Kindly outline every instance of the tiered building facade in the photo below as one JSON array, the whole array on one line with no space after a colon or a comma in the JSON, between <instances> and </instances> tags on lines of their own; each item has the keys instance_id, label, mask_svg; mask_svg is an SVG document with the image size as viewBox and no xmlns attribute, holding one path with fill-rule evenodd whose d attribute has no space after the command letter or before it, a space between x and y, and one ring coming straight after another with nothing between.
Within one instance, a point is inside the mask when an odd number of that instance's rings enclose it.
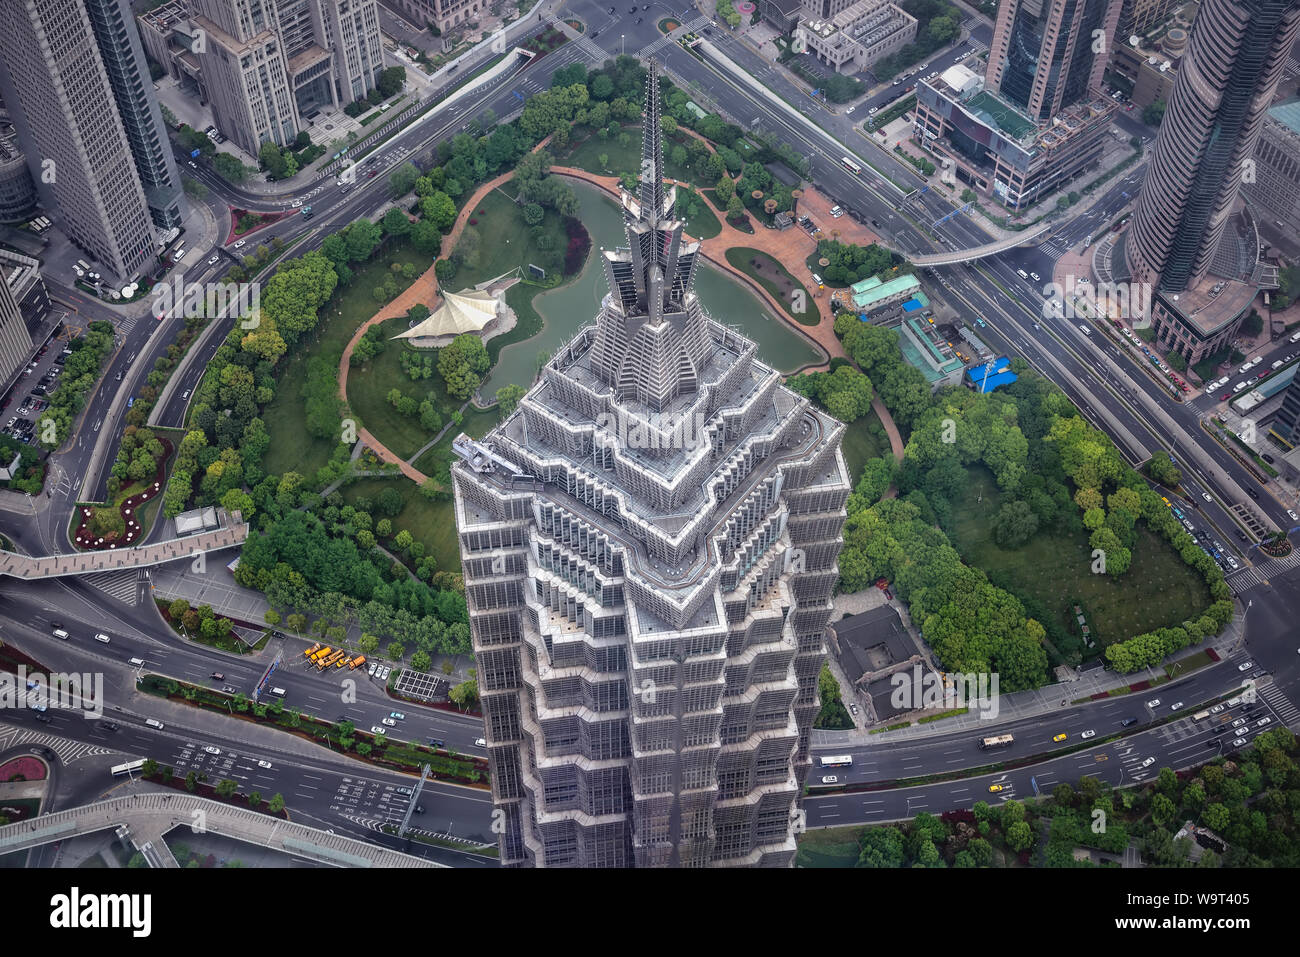
<instances>
[{"instance_id":1,"label":"tiered building facade","mask_svg":"<svg viewBox=\"0 0 1300 957\"><path fill-rule=\"evenodd\" d=\"M783 386L778 372L758 360L753 342L706 316L693 289L700 244L684 240L672 190L663 184L657 76L648 81L641 185L621 197L628 247L601 251L609 291L593 326L584 327L546 366L516 410L480 443L459 435L451 477L503 863L508 866L789 866L794 858L802 780L809 763L809 731L819 708L817 687L851 481L839 445L844 426Z\"/></svg>"}]
</instances>

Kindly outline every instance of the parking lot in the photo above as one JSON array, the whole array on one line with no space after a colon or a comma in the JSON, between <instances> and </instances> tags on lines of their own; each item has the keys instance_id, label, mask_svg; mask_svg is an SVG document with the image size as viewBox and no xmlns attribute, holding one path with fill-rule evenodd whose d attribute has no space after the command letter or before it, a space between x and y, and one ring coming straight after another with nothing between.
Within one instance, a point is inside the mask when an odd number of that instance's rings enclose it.
<instances>
[{"instance_id":1,"label":"parking lot","mask_svg":"<svg viewBox=\"0 0 1300 957\"><path fill-rule=\"evenodd\" d=\"M394 690L398 693L408 697L428 701L445 699L448 682L442 677L406 669L400 673L394 685Z\"/></svg>"},{"instance_id":2,"label":"parking lot","mask_svg":"<svg viewBox=\"0 0 1300 957\"><path fill-rule=\"evenodd\" d=\"M4 399L0 411L4 418L3 433L31 444L36 442L36 422L41 414L48 406L48 396L55 391L61 380L63 365L72 350L58 337L65 327L61 322L43 346L34 361L30 362Z\"/></svg>"}]
</instances>

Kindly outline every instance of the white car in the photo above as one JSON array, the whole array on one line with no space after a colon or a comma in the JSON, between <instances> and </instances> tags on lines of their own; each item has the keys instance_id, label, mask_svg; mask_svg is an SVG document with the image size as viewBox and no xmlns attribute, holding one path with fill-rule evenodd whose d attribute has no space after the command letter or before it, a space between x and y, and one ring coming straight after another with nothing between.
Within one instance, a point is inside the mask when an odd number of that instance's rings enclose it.
<instances>
[{"instance_id":1,"label":"white car","mask_svg":"<svg viewBox=\"0 0 1300 957\"><path fill-rule=\"evenodd\" d=\"M1292 509L1286 509L1288 516L1293 520L1300 520L1300 515L1298 515L1296 511Z\"/></svg>"},{"instance_id":2,"label":"white car","mask_svg":"<svg viewBox=\"0 0 1300 957\"><path fill-rule=\"evenodd\" d=\"M218 755L221 753L220 749L214 746L207 746L203 749L209 754Z\"/></svg>"},{"instance_id":3,"label":"white car","mask_svg":"<svg viewBox=\"0 0 1300 957\"><path fill-rule=\"evenodd\" d=\"M1147 702L1146 705L1149 709L1155 709L1161 704L1161 700L1158 698Z\"/></svg>"},{"instance_id":4,"label":"white car","mask_svg":"<svg viewBox=\"0 0 1300 957\"><path fill-rule=\"evenodd\" d=\"M387 731L384 727L378 726L372 726L369 732L375 735L383 735L387 733Z\"/></svg>"},{"instance_id":5,"label":"white car","mask_svg":"<svg viewBox=\"0 0 1300 957\"><path fill-rule=\"evenodd\" d=\"M1030 277L1036 282L1042 280L1039 274L1035 272L1030 272Z\"/></svg>"},{"instance_id":6,"label":"white car","mask_svg":"<svg viewBox=\"0 0 1300 957\"><path fill-rule=\"evenodd\" d=\"M291 203L291 208L298 208L302 206L302 200L296 200Z\"/></svg>"},{"instance_id":7,"label":"white car","mask_svg":"<svg viewBox=\"0 0 1300 957\"><path fill-rule=\"evenodd\" d=\"M834 784L838 782L838 777L834 775L827 775L821 777L821 783L826 784Z\"/></svg>"},{"instance_id":8,"label":"white car","mask_svg":"<svg viewBox=\"0 0 1300 957\"><path fill-rule=\"evenodd\" d=\"M368 670L368 674L370 677L374 677L376 673L377 665L376 663L370 663Z\"/></svg>"},{"instance_id":9,"label":"white car","mask_svg":"<svg viewBox=\"0 0 1300 957\"><path fill-rule=\"evenodd\" d=\"M1170 710L1175 711L1180 710L1184 705L1183 701L1179 701L1170 706Z\"/></svg>"},{"instance_id":10,"label":"white car","mask_svg":"<svg viewBox=\"0 0 1300 957\"><path fill-rule=\"evenodd\" d=\"M1253 661L1247 661L1238 666L1238 672L1244 672L1249 670L1254 667Z\"/></svg>"},{"instance_id":11,"label":"white car","mask_svg":"<svg viewBox=\"0 0 1300 957\"><path fill-rule=\"evenodd\" d=\"M1246 718L1239 718L1232 722L1232 727L1240 727L1246 723Z\"/></svg>"},{"instance_id":12,"label":"white car","mask_svg":"<svg viewBox=\"0 0 1300 957\"><path fill-rule=\"evenodd\" d=\"M1095 730L1090 729L1082 732L1080 738L1087 739L1091 738L1095 736Z\"/></svg>"},{"instance_id":13,"label":"white car","mask_svg":"<svg viewBox=\"0 0 1300 957\"><path fill-rule=\"evenodd\" d=\"M1266 716L1256 721L1256 727L1263 727L1271 723L1271 717Z\"/></svg>"},{"instance_id":14,"label":"white car","mask_svg":"<svg viewBox=\"0 0 1300 957\"><path fill-rule=\"evenodd\" d=\"M102 643L110 643L110 637L103 633L97 633L94 635L94 639Z\"/></svg>"},{"instance_id":15,"label":"white car","mask_svg":"<svg viewBox=\"0 0 1300 957\"><path fill-rule=\"evenodd\" d=\"M475 746L480 747L486 747L486 741L484 737L480 737L475 740Z\"/></svg>"},{"instance_id":16,"label":"white car","mask_svg":"<svg viewBox=\"0 0 1300 957\"><path fill-rule=\"evenodd\" d=\"M1221 713L1226 707L1222 704L1217 704L1209 709L1210 713L1214 714Z\"/></svg>"},{"instance_id":17,"label":"white car","mask_svg":"<svg viewBox=\"0 0 1300 957\"><path fill-rule=\"evenodd\" d=\"M269 769L273 766L270 762L263 760L259 760L257 763L258 767L263 768Z\"/></svg>"},{"instance_id":18,"label":"white car","mask_svg":"<svg viewBox=\"0 0 1300 957\"><path fill-rule=\"evenodd\" d=\"M381 724L390 727L396 727L396 721L391 718L386 717L381 720Z\"/></svg>"},{"instance_id":19,"label":"white car","mask_svg":"<svg viewBox=\"0 0 1300 957\"><path fill-rule=\"evenodd\" d=\"M1201 494L1203 499L1208 502L1212 502L1213 500L1211 496L1208 492L1202 492Z\"/></svg>"},{"instance_id":20,"label":"white car","mask_svg":"<svg viewBox=\"0 0 1300 957\"><path fill-rule=\"evenodd\" d=\"M231 248L241 248L246 244L247 240L245 239L240 239L233 244Z\"/></svg>"},{"instance_id":21,"label":"white car","mask_svg":"<svg viewBox=\"0 0 1300 957\"><path fill-rule=\"evenodd\" d=\"M219 260L219 255L213 255L207 260L207 264L210 265L216 264Z\"/></svg>"},{"instance_id":22,"label":"white car","mask_svg":"<svg viewBox=\"0 0 1300 957\"><path fill-rule=\"evenodd\" d=\"M1148 767L1156 762L1154 757L1148 757L1142 762L1141 767L1144 768Z\"/></svg>"},{"instance_id":23,"label":"white car","mask_svg":"<svg viewBox=\"0 0 1300 957\"><path fill-rule=\"evenodd\" d=\"M1244 738L1237 738L1231 743L1237 748L1243 747L1247 744L1247 740Z\"/></svg>"}]
</instances>

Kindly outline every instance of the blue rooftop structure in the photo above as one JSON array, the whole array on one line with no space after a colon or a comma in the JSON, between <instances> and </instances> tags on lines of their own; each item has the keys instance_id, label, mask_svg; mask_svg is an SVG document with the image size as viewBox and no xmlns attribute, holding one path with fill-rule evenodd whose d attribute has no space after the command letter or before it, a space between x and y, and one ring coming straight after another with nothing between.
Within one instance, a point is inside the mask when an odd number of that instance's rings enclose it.
<instances>
[{"instance_id":1,"label":"blue rooftop structure","mask_svg":"<svg viewBox=\"0 0 1300 957\"><path fill-rule=\"evenodd\" d=\"M1000 387L1016 382L1019 376L1009 370L1009 358L1000 356L985 375L986 365L980 365L974 366L966 370L966 377L968 386L983 393L991 392Z\"/></svg>"},{"instance_id":2,"label":"blue rooftop structure","mask_svg":"<svg viewBox=\"0 0 1300 957\"><path fill-rule=\"evenodd\" d=\"M902 308L905 313L911 313L924 307L918 299L914 298L903 303Z\"/></svg>"}]
</instances>

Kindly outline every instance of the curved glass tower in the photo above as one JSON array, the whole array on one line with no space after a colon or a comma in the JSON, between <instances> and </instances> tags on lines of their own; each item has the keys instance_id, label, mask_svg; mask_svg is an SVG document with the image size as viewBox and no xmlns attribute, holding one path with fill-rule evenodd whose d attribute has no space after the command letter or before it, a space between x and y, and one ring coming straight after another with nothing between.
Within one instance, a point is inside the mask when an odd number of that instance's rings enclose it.
<instances>
[{"instance_id":1,"label":"curved glass tower","mask_svg":"<svg viewBox=\"0 0 1300 957\"><path fill-rule=\"evenodd\" d=\"M1198 283L1206 276L1227 223L1288 56L1300 29L1299 0L1204 0L1194 24L1189 51L1181 61L1125 247L1126 262L1132 279L1175 294Z\"/></svg>"}]
</instances>

